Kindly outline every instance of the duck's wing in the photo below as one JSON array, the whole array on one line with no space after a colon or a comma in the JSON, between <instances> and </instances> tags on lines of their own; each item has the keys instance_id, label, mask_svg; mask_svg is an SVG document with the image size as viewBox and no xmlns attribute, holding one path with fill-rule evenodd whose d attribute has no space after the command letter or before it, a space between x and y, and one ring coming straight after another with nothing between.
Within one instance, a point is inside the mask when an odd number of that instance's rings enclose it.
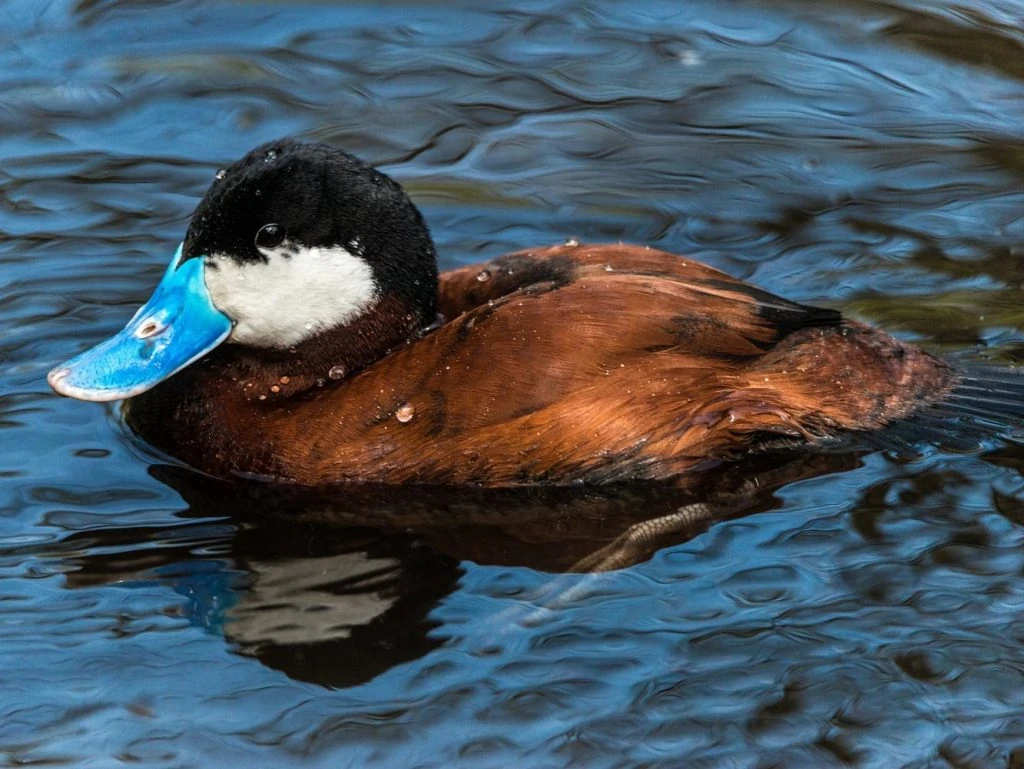
<instances>
[{"instance_id":1,"label":"duck's wing","mask_svg":"<svg viewBox=\"0 0 1024 769\"><path fill-rule=\"evenodd\" d=\"M439 291L439 312L450 320L463 313L530 287L558 288L585 277L617 272L636 277L667 280L688 285L691 291L711 297L730 299L756 308L757 314L779 325L780 332L808 325L825 325L838 323L842 318L837 311L809 306L784 299L745 283L700 262L655 249L625 245L603 245L589 246L577 244L525 250L502 256L487 263L476 264L442 273Z\"/></svg>"},{"instance_id":2,"label":"duck's wing","mask_svg":"<svg viewBox=\"0 0 1024 769\"><path fill-rule=\"evenodd\" d=\"M873 329L842 323L838 313L786 301L694 262L639 247L568 247L519 254L444 275L441 306L451 319L427 337L392 353L303 411L302 432L318 436L312 451L295 463L310 482L344 479L502 485L547 481L559 483L669 477L705 463L741 454L768 435L806 443L841 429L871 428L901 415L923 394L943 388L944 364Z\"/></svg>"}]
</instances>

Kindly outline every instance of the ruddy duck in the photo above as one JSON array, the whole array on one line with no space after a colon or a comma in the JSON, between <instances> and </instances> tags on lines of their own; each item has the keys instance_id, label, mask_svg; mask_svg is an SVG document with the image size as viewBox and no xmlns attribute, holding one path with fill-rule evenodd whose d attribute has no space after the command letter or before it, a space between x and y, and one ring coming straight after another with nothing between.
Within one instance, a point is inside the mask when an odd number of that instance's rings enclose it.
<instances>
[{"instance_id":1,"label":"ruddy duck","mask_svg":"<svg viewBox=\"0 0 1024 769\"><path fill-rule=\"evenodd\" d=\"M328 146L284 140L263 145L220 173L197 207L184 240L151 298L119 334L51 371L48 382L59 394L91 401L126 399L126 421L146 440L209 474L263 476L311 485L346 482L508 485L590 483L678 479L715 464L781 446L816 446L849 432L876 431L946 399L961 385L961 375L944 361L837 312L787 301L695 261L639 246L576 244L526 250L438 275L434 243L419 212L396 181L358 159Z\"/></svg>"}]
</instances>

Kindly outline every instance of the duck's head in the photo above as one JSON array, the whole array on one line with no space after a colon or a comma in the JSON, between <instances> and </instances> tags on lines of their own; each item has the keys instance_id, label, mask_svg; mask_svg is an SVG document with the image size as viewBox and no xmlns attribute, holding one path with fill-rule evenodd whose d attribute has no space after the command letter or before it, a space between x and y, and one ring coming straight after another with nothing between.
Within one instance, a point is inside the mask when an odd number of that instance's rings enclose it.
<instances>
[{"instance_id":1,"label":"duck's head","mask_svg":"<svg viewBox=\"0 0 1024 769\"><path fill-rule=\"evenodd\" d=\"M434 245L420 214L397 182L351 155L326 146L283 140L261 146L218 174L193 216L186 235L151 298L120 333L52 370L47 380L57 393L85 400L109 401L143 393L224 343L269 351L288 351L383 312L401 316L394 326L407 334L434 321L438 278ZM373 328L389 327L384 321ZM396 340L382 340L385 347Z\"/></svg>"}]
</instances>

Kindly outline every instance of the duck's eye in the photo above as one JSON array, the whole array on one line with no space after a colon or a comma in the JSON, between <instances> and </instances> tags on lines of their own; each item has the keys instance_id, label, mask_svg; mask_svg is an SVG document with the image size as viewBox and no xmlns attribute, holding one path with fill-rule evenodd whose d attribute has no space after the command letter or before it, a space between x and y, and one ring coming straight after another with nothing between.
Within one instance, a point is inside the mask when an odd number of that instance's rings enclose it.
<instances>
[{"instance_id":1,"label":"duck's eye","mask_svg":"<svg viewBox=\"0 0 1024 769\"><path fill-rule=\"evenodd\" d=\"M285 235L284 230L279 224L272 223L263 225L257 233L255 239L255 243L258 248L269 249L275 248L283 242Z\"/></svg>"}]
</instances>

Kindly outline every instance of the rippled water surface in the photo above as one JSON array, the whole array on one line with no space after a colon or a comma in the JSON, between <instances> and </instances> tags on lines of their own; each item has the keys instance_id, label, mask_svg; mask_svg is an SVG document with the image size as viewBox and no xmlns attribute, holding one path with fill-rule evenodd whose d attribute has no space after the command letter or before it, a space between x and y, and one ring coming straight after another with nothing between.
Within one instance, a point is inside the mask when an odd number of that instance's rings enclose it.
<instances>
[{"instance_id":1,"label":"rippled water surface","mask_svg":"<svg viewBox=\"0 0 1024 769\"><path fill-rule=\"evenodd\" d=\"M910 457L863 451L754 470L769 489L747 513L667 542L631 567L599 576L562 573L634 522L674 507L672 496L644 489L506 494L373 490L303 501L207 482L133 442L111 409L57 398L44 385L47 369L121 326L154 285L216 168L282 133L330 142L368 158L405 182L430 221L447 267L564 239L641 242L692 255L791 298L833 306L939 351L1011 364L1023 356L1024 5L1010 0L681 2L504 3L34 2L7 1L0 36L0 758L4 765L194 767L1024 767L1024 450L995 442L964 452L928 448Z\"/></svg>"}]
</instances>

